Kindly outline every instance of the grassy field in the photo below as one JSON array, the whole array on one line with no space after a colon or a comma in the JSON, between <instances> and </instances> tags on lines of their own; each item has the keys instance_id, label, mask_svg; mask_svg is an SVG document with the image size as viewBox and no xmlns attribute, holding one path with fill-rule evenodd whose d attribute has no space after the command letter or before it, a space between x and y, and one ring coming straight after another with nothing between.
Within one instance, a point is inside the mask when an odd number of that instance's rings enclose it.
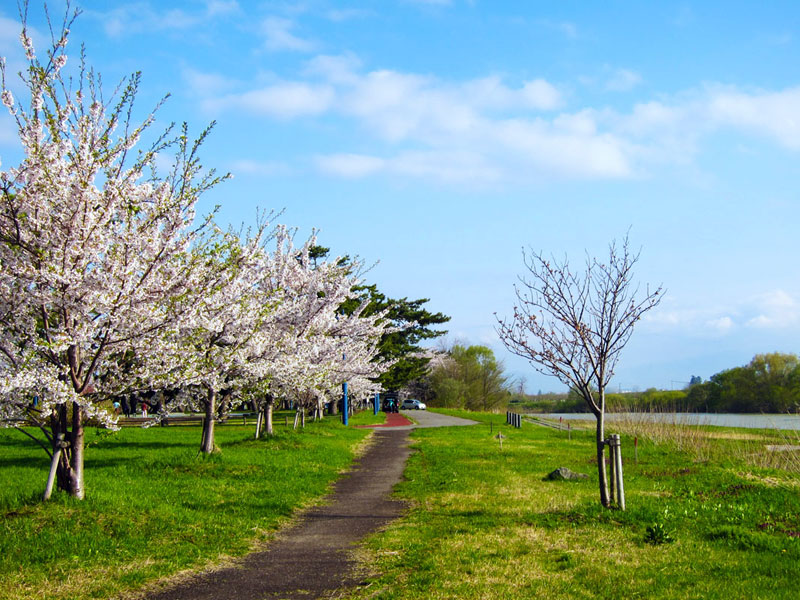
<instances>
[{"instance_id":1,"label":"grassy field","mask_svg":"<svg viewBox=\"0 0 800 600\"><path fill-rule=\"evenodd\" d=\"M3 600L111 598L136 589L153 580L187 569L208 565L245 552L266 539L299 508L323 496L333 480L348 467L370 430L341 427L334 416L296 431L283 427L283 416L278 416L275 437L255 441L253 426L229 425L217 428L216 440L222 451L205 459L198 454L201 430L195 426L142 429L128 427L115 434L90 431L86 463L87 500L79 502L57 492L49 503L40 503L49 465L47 455L32 441L13 430L0 430L0 596ZM350 420L353 425L385 418L364 412Z\"/></svg>"},{"instance_id":2,"label":"grassy field","mask_svg":"<svg viewBox=\"0 0 800 600\"><path fill-rule=\"evenodd\" d=\"M650 436L640 429L638 462L634 460L631 436L623 435L627 512L599 508L591 432L573 430L569 441L566 433L526 423L520 431L506 427L504 415L464 414L483 422L477 426L413 431L414 451L397 494L409 502L409 514L369 540L361 558L374 570L372 582L356 591L351 599L508 598L797 598L800 585L800 483L797 476L752 459L755 449L782 438L771 433L714 429L670 438L666 430ZM87 456L87 500L81 503L59 494L45 505L39 502L48 466L45 454L17 431L0 431L0 599L75 599L120 597L160 577L226 560L265 540L299 508L319 498L340 472L348 466L369 431L343 427L331 418L296 432L279 425L275 438L255 441L252 426L228 425L217 430L221 453L205 459L197 455L200 428L187 426L93 434ZM561 465L591 476L580 482L543 482L543 476ZM360 413L351 423L375 421L370 413ZM501 429L505 436L502 451L495 436Z\"/></svg>"},{"instance_id":3,"label":"grassy field","mask_svg":"<svg viewBox=\"0 0 800 600\"><path fill-rule=\"evenodd\" d=\"M484 421L478 426L414 431L415 450L397 494L410 503L410 514L370 540L364 559L376 571L377 579L350 597L356 599L626 598L800 598L800 491L796 474L750 465L729 452L717 452L715 460L699 460L693 452L678 452L671 443L640 440L638 465L634 459L632 438L622 436L628 511L606 510L599 506L591 432L573 432L569 442L566 433L530 424L517 431L505 426L505 416L466 415ZM543 476L561 465L590 475L590 479L577 482L543 482ZM714 438L721 444L735 443L741 432L716 432ZM500 428L505 436L502 452L495 436Z\"/></svg>"}]
</instances>

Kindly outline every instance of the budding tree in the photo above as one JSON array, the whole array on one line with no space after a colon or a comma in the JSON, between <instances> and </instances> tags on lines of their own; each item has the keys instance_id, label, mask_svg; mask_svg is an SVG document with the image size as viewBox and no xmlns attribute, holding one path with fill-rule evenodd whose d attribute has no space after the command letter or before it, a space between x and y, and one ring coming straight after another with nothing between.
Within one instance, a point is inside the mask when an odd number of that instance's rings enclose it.
<instances>
[{"instance_id":1,"label":"budding tree","mask_svg":"<svg viewBox=\"0 0 800 600\"><path fill-rule=\"evenodd\" d=\"M633 281L633 269L639 258L639 253L631 253L627 235L619 246L614 242L610 243L607 263L588 257L583 271L573 271L567 260L548 259L541 253L523 253L527 273L520 277L521 284L515 287L518 301L512 320L498 320L497 331L505 346L513 353L527 359L538 372L556 377L563 383L579 391L596 419L596 446L598 466L600 501L607 508L610 504L604 456L605 389L613 375L622 350L630 339L635 324L647 311L659 304L663 288L641 290Z\"/></svg>"},{"instance_id":2,"label":"budding tree","mask_svg":"<svg viewBox=\"0 0 800 600\"><path fill-rule=\"evenodd\" d=\"M180 371L170 362L180 357L162 350L164 341L173 338L193 312L183 298L204 286L202 266L188 253L204 223L194 223L197 196L223 179L210 172L203 173L196 153L205 134L194 144L188 139L185 126L175 137L157 136L155 144L135 152L140 139L154 120L152 113L139 125L131 117L140 76L136 74L121 83L116 94L104 100L100 78L81 61L74 78L63 75L70 21L67 17L60 30L54 30L50 47L37 56L23 18L21 40L29 65L20 75L24 94L15 100L1 61L2 88L0 96L16 125L24 156L20 165L0 172L0 425L34 421L50 440L41 444L58 459L58 486L81 499L84 495L84 427L88 419L113 428L114 418L107 409L111 397L132 391L132 385L154 390L173 384L167 374ZM154 166L158 153L175 150L175 162L166 177L157 178Z\"/></svg>"}]
</instances>

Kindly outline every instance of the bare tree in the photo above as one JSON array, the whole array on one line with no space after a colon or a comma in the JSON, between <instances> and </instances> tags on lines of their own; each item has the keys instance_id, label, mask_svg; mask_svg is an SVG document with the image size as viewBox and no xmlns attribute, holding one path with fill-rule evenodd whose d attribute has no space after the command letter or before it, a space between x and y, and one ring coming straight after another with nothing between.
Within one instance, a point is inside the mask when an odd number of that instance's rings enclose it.
<instances>
[{"instance_id":1,"label":"bare tree","mask_svg":"<svg viewBox=\"0 0 800 600\"><path fill-rule=\"evenodd\" d=\"M610 244L608 261L604 263L588 256L583 272L571 270L568 259L548 259L541 253L522 253L527 273L520 278L521 285L515 286L518 301L511 320L498 320L498 334L509 351L528 360L538 372L557 377L561 382L579 391L596 419L596 438L600 499L603 506L610 506L604 454L605 389L613 375L621 352L631 337L635 323L648 311L659 303L663 294L662 286L653 291L633 283L633 269L639 258L639 252L631 253L627 235L619 246L615 241Z\"/></svg>"}]
</instances>

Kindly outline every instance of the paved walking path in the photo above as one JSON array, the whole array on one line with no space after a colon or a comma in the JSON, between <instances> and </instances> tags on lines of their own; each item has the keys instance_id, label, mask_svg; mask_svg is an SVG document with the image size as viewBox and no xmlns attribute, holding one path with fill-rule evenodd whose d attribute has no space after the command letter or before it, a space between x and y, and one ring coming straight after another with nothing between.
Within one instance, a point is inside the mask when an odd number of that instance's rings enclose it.
<instances>
[{"instance_id":1,"label":"paved walking path","mask_svg":"<svg viewBox=\"0 0 800 600\"><path fill-rule=\"evenodd\" d=\"M412 428L413 424L409 419L398 413L386 413L386 422L382 424L366 425L355 426L358 428L395 428L399 427Z\"/></svg>"},{"instance_id":2,"label":"paved walking path","mask_svg":"<svg viewBox=\"0 0 800 600\"><path fill-rule=\"evenodd\" d=\"M412 410L414 411L403 411L403 413L408 415L413 419L417 421L416 427L425 428L432 427L459 426L474 425L479 423L477 421L451 416L434 412Z\"/></svg>"},{"instance_id":3,"label":"paved walking path","mask_svg":"<svg viewBox=\"0 0 800 600\"><path fill-rule=\"evenodd\" d=\"M392 488L401 479L410 451L407 444L409 432L415 425L400 415L389 415L394 426L376 428L373 442L348 475L337 482L324 505L312 509L302 516L298 524L284 531L263 551L255 552L237 560L233 566L195 576L175 586L146 595L147 600L244 600L309 599L325 597L337 590L358 585L362 578L358 574L358 563L350 556L356 542L403 514L404 503L391 499ZM412 414L422 427L473 423L451 417L418 411Z\"/></svg>"}]
</instances>

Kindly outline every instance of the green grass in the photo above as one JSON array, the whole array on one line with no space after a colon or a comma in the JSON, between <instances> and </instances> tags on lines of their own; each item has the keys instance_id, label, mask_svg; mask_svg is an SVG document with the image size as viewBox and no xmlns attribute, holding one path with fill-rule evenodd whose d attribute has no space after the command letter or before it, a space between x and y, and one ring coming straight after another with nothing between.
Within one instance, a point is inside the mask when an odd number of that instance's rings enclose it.
<instances>
[{"instance_id":1,"label":"green grass","mask_svg":"<svg viewBox=\"0 0 800 600\"><path fill-rule=\"evenodd\" d=\"M781 471L754 467L735 460L696 463L692 455L640 439L638 464L634 462L632 438L623 437L627 512L599 507L592 432L574 430L570 442L565 433L526 423L519 431L506 426L504 415L459 415L482 420L479 426L416 430L412 435L415 450L397 494L410 503L409 514L370 540L367 559L376 573L376 580L350 597L382 599L451 598L797 598L800 575L800 491L796 478ZM577 482L543 482L543 476L561 465L590 475L590 479ZM495 436L500 429L505 436L502 452Z\"/></svg>"},{"instance_id":2,"label":"green grass","mask_svg":"<svg viewBox=\"0 0 800 600\"><path fill-rule=\"evenodd\" d=\"M188 568L206 566L230 556L240 555L266 539L298 509L318 499L349 464L370 430L342 427L334 416L319 423L308 423L304 431L284 427L282 414L277 416L275 437L254 441L254 426L228 425L216 429L216 441L222 451L205 459L199 455L200 427L128 428L113 434L89 431L86 460L86 501L76 501L58 492L47 504L39 502L50 464L44 452L29 439L12 430L0 430L0 582L0 599L75 599L112 597ZM362 413L351 419L354 424L379 421L384 417Z\"/></svg>"}]
</instances>

